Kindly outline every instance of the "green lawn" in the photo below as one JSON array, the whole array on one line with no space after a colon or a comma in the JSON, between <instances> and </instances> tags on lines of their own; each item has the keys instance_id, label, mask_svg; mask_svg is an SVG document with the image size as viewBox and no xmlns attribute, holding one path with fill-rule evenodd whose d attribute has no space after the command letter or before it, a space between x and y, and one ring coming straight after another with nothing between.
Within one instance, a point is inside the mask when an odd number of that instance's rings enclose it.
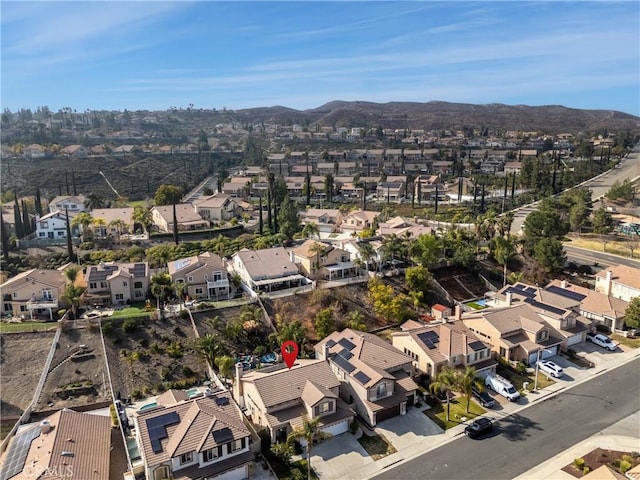
<instances>
[{"instance_id":1,"label":"green lawn","mask_svg":"<svg viewBox=\"0 0 640 480\"><path fill-rule=\"evenodd\" d=\"M471 400L470 405L470 412L466 413L466 398L456 398L450 402L450 418L448 422L446 419L446 402L435 406L429 409L423 411L423 413L433 420L438 425L445 430L456 426L464 422L463 418L470 419L483 414L487 412L483 408Z\"/></svg>"},{"instance_id":2,"label":"green lawn","mask_svg":"<svg viewBox=\"0 0 640 480\"><path fill-rule=\"evenodd\" d=\"M58 326L57 322L28 322L10 323L0 322L0 333L8 333L25 332L42 331L55 330Z\"/></svg>"},{"instance_id":3,"label":"green lawn","mask_svg":"<svg viewBox=\"0 0 640 480\"><path fill-rule=\"evenodd\" d=\"M621 335L616 334L612 334L611 337L613 340L619 343L630 348L636 348L640 347L640 337L632 338L628 338Z\"/></svg>"},{"instance_id":4,"label":"green lawn","mask_svg":"<svg viewBox=\"0 0 640 480\"><path fill-rule=\"evenodd\" d=\"M481 310L486 308L487 307L476 302L470 302L464 305L468 306L475 310Z\"/></svg>"},{"instance_id":5,"label":"green lawn","mask_svg":"<svg viewBox=\"0 0 640 480\"><path fill-rule=\"evenodd\" d=\"M521 375L514 372L510 369L503 367L498 367L497 373L510 381L518 391L523 392L523 383L528 382L527 391L533 391L535 381L533 372L529 375ZM547 378L547 375L542 372L538 372L538 390L557 383L551 377Z\"/></svg>"},{"instance_id":6,"label":"green lawn","mask_svg":"<svg viewBox=\"0 0 640 480\"><path fill-rule=\"evenodd\" d=\"M147 317L152 313L145 310L145 303L139 303L128 306L120 310L115 310L111 317L112 318L122 318L143 317Z\"/></svg>"},{"instance_id":7,"label":"green lawn","mask_svg":"<svg viewBox=\"0 0 640 480\"><path fill-rule=\"evenodd\" d=\"M397 451L386 439L383 435L373 435L371 436L364 434L358 439L358 441L369 455L375 460L382 458Z\"/></svg>"}]
</instances>

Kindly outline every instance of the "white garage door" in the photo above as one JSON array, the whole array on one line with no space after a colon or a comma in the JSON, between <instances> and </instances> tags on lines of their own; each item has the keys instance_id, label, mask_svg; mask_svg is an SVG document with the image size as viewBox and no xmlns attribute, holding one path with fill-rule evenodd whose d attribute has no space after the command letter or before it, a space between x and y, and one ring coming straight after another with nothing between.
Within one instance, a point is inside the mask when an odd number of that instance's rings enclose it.
<instances>
[{"instance_id":1,"label":"white garage door","mask_svg":"<svg viewBox=\"0 0 640 480\"><path fill-rule=\"evenodd\" d=\"M558 346L554 346L549 349L545 349L541 351L541 358L544 359L557 355L558 351Z\"/></svg>"},{"instance_id":2,"label":"white garage door","mask_svg":"<svg viewBox=\"0 0 640 480\"><path fill-rule=\"evenodd\" d=\"M323 432L324 431L334 436L347 432L349 427L349 420L343 420L341 421L323 428Z\"/></svg>"},{"instance_id":3,"label":"white garage door","mask_svg":"<svg viewBox=\"0 0 640 480\"><path fill-rule=\"evenodd\" d=\"M213 480L243 480L248 478L247 466L244 465L236 469L231 470L220 475L215 477L209 477Z\"/></svg>"},{"instance_id":4,"label":"white garage door","mask_svg":"<svg viewBox=\"0 0 640 480\"><path fill-rule=\"evenodd\" d=\"M582 336L583 335L574 335L574 336L567 338L567 346L569 346L574 345L583 341Z\"/></svg>"}]
</instances>

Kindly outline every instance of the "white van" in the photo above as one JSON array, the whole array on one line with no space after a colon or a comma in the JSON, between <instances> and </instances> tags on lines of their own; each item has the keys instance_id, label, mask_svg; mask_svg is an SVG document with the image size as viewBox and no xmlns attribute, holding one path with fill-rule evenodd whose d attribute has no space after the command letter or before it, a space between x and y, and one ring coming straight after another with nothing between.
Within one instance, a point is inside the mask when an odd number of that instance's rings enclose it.
<instances>
[{"instance_id":1,"label":"white van","mask_svg":"<svg viewBox=\"0 0 640 480\"><path fill-rule=\"evenodd\" d=\"M519 392L515 388L510 382L503 377L497 374L488 374L485 379L485 385L492 390L505 397L510 401L515 402L519 400L520 396Z\"/></svg>"}]
</instances>

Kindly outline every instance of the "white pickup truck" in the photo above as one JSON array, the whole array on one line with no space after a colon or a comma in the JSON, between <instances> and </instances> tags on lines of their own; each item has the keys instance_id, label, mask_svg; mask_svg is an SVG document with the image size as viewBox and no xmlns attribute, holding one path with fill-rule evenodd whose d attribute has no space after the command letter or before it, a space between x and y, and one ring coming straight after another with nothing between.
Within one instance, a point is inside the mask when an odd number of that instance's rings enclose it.
<instances>
[{"instance_id":1,"label":"white pickup truck","mask_svg":"<svg viewBox=\"0 0 640 480\"><path fill-rule=\"evenodd\" d=\"M587 333L586 341L593 343L597 345L610 351L613 351L617 349L619 344L611 340L610 338L603 334L597 333Z\"/></svg>"}]
</instances>

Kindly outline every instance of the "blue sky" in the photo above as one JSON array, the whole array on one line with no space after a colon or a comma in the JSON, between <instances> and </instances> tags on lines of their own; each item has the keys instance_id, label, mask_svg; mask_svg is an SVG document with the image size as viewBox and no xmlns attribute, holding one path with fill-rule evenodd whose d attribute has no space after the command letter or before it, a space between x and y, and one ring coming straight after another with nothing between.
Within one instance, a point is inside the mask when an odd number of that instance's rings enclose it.
<instances>
[{"instance_id":1,"label":"blue sky","mask_svg":"<svg viewBox=\"0 0 640 480\"><path fill-rule=\"evenodd\" d=\"M170 107L225 108L234 109L280 105L298 109L314 108L333 100L392 101L490 103L540 105L557 104L579 108L612 109L640 115L640 3L636 1L616 2L421 2L354 1L350 2L176 2L154 1L128 2L39 2L1 1L1 108L33 108L45 105L55 111L63 107L78 109L166 109Z\"/></svg>"}]
</instances>

